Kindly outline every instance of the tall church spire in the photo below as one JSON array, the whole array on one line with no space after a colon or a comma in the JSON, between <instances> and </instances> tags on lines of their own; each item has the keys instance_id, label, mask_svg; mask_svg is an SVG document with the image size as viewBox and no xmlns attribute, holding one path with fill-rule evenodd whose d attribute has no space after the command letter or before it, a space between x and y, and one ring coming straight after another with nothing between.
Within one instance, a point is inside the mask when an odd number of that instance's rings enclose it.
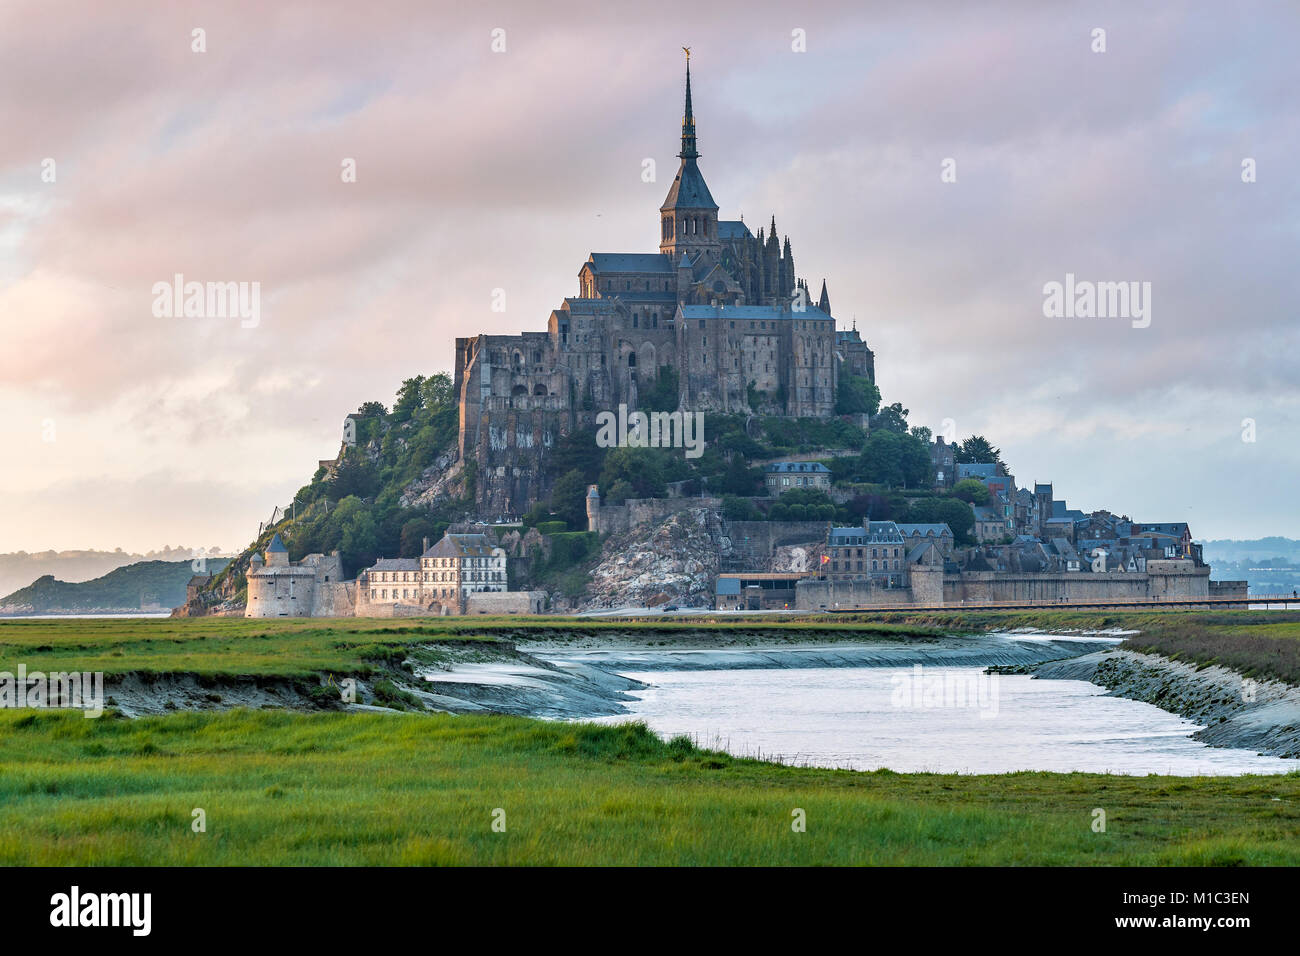
<instances>
[{"instance_id":1,"label":"tall church spire","mask_svg":"<svg viewBox=\"0 0 1300 956\"><path fill-rule=\"evenodd\" d=\"M687 252L692 263L715 263L719 261L721 246L719 241L717 215L718 207L711 195L699 169L689 70L689 48L683 47L687 55L685 107L681 136L680 166L660 211L661 238L659 251L678 260L683 252Z\"/></svg>"},{"instance_id":2,"label":"tall church spire","mask_svg":"<svg viewBox=\"0 0 1300 956\"><path fill-rule=\"evenodd\" d=\"M684 159L697 159L699 155L697 151L695 125L693 114L692 105L689 63L690 51L688 47L683 47L686 54L686 79L685 108L682 125L681 150L677 157Z\"/></svg>"}]
</instances>

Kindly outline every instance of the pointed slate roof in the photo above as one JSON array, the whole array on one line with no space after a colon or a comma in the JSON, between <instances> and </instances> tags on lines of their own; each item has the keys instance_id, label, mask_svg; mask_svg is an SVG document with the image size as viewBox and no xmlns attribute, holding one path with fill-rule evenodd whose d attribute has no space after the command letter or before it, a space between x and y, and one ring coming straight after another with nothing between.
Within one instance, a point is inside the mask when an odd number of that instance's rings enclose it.
<instances>
[{"instance_id":1,"label":"pointed slate roof","mask_svg":"<svg viewBox=\"0 0 1300 956\"><path fill-rule=\"evenodd\" d=\"M423 557L453 558L466 557L491 556L496 549L483 533L452 534L448 532L441 540L424 552Z\"/></svg>"},{"instance_id":2,"label":"pointed slate roof","mask_svg":"<svg viewBox=\"0 0 1300 956\"><path fill-rule=\"evenodd\" d=\"M661 209L661 213L675 209L710 209L715 211L719 208L711 195L697 164L699 154L696 145L695 126L691 101L689 60L687 65L685 110L682 127L680 166Z\"/></svg>"},{"instance_id":3,"label":"pointed slate roof","mask_svg":"<svg viewBox=\"0 0 1300 956\"><path fill-rule=\"evenodd\" d=\"M287 549L282 540L279 533L276 531L267 549L267 553L287 553Z\"/></svg>"},{"instance_id":4,"label":"pointed slate roof","mask_svg":"<svg viewBox=\"0 0 1300 956\"><path fill-rule=\"evenodd\" d=\"M661 211L667 211L671 209L706 209L717 210L719 207L713 199L695 159L683 159L666 199L661 207Z\"/></svg>"}]
</instances>

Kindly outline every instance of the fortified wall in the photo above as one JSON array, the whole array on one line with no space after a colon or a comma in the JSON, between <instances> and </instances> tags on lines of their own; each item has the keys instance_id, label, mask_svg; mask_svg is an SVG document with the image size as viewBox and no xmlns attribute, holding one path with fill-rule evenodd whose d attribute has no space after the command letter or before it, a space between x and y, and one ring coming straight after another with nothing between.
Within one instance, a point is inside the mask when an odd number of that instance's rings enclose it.
<instances>
[{"instance_id":1,"label":"fortified wall","mask_svg":"<svg viewBox=\"0 0 1300 956\"><path fill-rule=\"evenodd\" d=\"M1146 572L1071 572L1037 573L971 572L945 575L939 567L913 566L909 572L909 586L901 588L878 588L866 580L840 581L809 579L798 582L796 604L799 609L814 610L841 607L917 604L929 606L959 606L964 603L1057 603L1206 598L1212 596L1245 596L1244 582L1209 582L1210 568L1182 559L1148 561Z\"/></svg>"}]
</instances>

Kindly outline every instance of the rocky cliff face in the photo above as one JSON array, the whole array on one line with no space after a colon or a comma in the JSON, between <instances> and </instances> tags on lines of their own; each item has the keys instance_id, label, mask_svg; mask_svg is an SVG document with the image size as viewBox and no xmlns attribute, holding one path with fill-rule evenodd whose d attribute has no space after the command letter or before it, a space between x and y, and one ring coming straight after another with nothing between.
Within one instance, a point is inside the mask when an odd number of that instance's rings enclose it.
<instances>
[{"instance_id":1,"label":"rocky cliff face","mask_svg":"<svg viewBox=\"0 0 1300 956\"><path fill-rule=\"evenodd\" d=\"M664 603L674 603L685 606L712 606L714 579L718 573L721 520L716 511L699 508L680 512L653 526L638 526L624 533L611 536L604 544L601 562L592 572L583 609L594 609L631 606L652 606Z\"/></svg>"},{"instance_id":2,"label":"rocky cliff face","mask_svg":"<svg viewBox=\"0 0 1300 956\"><path fill-rule=\"evenodd\" d=\"M820 565L820 557L826 551L824 542L815 541L804 545L777 546L772 556L770 572L805 572L817 570Z\"/></svg>"},{"instance_id":3,"label":"rocky cliff face","mask_svg":"<svg viewBox=\"0 0 1300 956\"><path fill-rule=\"evenodd\" d=\"M414 480L404 488L398 503L405 508L430 507L444 499L458 496L463 488L461 480L463 468L454 449L442 454Z\"/></svg>"}]
</instances>

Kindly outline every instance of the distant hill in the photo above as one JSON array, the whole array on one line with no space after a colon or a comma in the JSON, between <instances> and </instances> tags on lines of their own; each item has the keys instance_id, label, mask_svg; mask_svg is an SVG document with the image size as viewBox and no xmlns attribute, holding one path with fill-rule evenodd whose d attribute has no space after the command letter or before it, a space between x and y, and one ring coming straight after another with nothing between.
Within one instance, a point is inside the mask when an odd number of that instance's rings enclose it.
<instances>
[{"instance_id":1,"label":"distant hill","mask_svg":"<svg viewBox=\"0 0 1300 956\"><path fill-rule=\"evenodd\" d=\"M1300 590L1300 541L1284 537L1271 536L1266 538L1246 540L1216 540L1203 542L1203 557L1212 567L1212 580L1246 580L1252 594L1280 594Z\"/></svg>"},{"instance_id":2,"label":"distant hill","mask_svg":"<svg viewBox=\"0 0 1300 956\"><path fill-rule=\"evenodd\" d=\"M134 611L151 606L167 609L185 603L187 583L194 574L190 560L180 561L144 561L117 568L102 576L85 582L65 582L47 574L28 585L0 599L0 613L45 613L101 611L108 612ZM208 559L208 571L215 574L228 563L226 559Z\"/></svg>"},{"instance_id":3,"label":"distant hill","mask_svg":"<svg viewBox=\"0 0 1300 956\"><path fill-rule=\"evenodd\" d=\"M185 547L166 547L146 553L132 553L121 550L77 550L0 553L0 594L6 594L35 582L40 577L49 575L65 582L84 582L104 575L117 568L144 561L164 561L175 562L190 559L197 552Z\"/></svg>"}]
</instances>

